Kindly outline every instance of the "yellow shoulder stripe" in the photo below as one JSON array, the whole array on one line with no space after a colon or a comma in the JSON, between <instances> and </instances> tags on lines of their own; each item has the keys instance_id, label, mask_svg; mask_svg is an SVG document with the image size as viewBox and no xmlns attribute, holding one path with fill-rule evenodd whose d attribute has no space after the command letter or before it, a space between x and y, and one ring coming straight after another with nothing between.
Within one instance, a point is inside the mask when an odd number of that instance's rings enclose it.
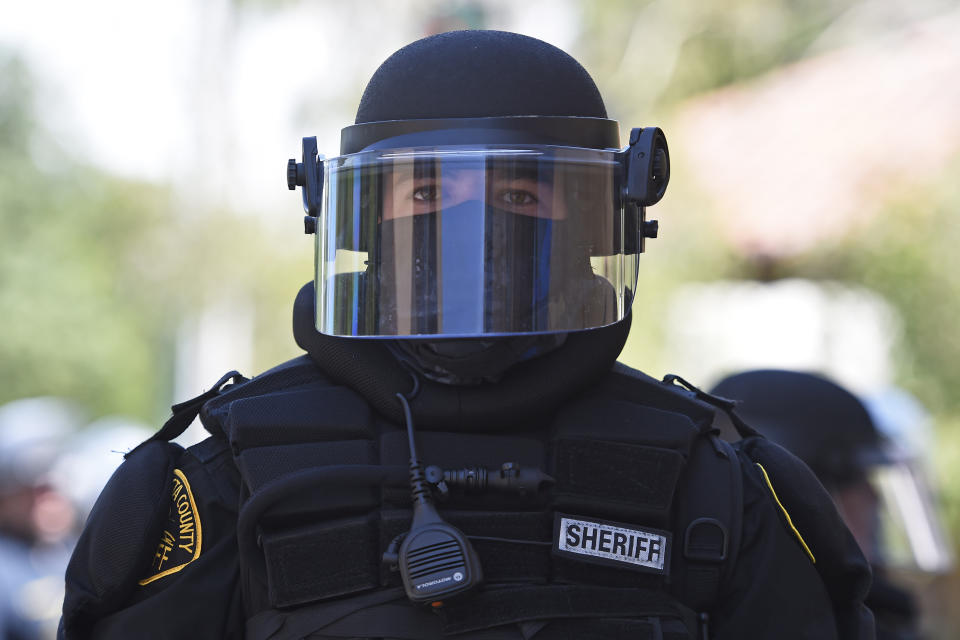
<instances>
[{"instance_id":1,"label":"yellow shoulder stripe","mask_svg":"<svg viewBox=\"0 0 960 640\"><path fill-rule=\"evenodd\" d=\"M786 509L779 499L773 487L768 474L764 467L757 461L756 465L760 470L769 489L776 503L784 514L787 523L795 536L813 563L816 563L816 559L800 533L794 525L790 516Z\"/></svg>"}]
</instances>

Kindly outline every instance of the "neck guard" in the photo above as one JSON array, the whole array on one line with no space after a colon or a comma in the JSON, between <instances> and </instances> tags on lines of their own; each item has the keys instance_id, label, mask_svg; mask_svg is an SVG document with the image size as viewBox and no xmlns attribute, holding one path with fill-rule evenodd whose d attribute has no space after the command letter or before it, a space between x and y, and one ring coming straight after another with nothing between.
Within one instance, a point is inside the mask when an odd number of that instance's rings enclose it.
<instances>
[{"instance_id":1,"label":"neck guard","mask_svg":"<svg viewBox=\"0 0 960 640\"><path fill-rule=\"evenodd\" d=\"M561 346L565 341L567 333L555 334L518 336L488 340L463 339L444 341L391 340L387 346L395 358L406 363L425 378L446 384L461 385L473 385L485 382L497 383L506 371L524 361L541 356Z\"/></svg>"},{"instance_id":2,"label":"neck guard","mask_svg":"<svg viewBox=\"0 0 960 640\"><path fill-rule=\"evenodd\" d=\"M563 346L542 356L518 364L507 371L498 383L469 386L446 385L428 380L421 380L419 393L412 399L410 406L418 428L475 431L497 431L542 422L550 417L558 406L594 383L610 370L623 347L630 329L630 315L622 321L602 328L569 334ZM356 390L376 410L394 422L402 422L401 406L394 394L411 392L413 384L411 374L392 355L384 341L325 336L317 331L314 324L315 294L312 281L300 290L294 306L293 323L295 341L332 380Z\"/></svg>"}]
</instances>

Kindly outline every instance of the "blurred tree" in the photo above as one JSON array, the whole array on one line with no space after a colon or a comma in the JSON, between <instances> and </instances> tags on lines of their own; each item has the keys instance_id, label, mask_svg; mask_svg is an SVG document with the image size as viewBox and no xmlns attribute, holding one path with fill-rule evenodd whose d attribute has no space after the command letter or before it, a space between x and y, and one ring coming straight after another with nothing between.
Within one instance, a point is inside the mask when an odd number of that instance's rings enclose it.
<instances>
[{"instance_id":1,"label":"blurred tree","mask_svg":"<svg viewBox=\"0 0 960 640\"><path fill-rule=\"evenodd\" d=\"M135 253L143 237L159 224L168 199L164 189L120 180L76 163L33 123L33 86L27 69L19 59L0 52L0 315L3 319L3 336L0 342L0 402L33 394L53 394L77 398L95 411L121 411L144 417L154 415L154 391L135 381L166 380L164 359L158 356L158 318L146 310L160 308L145 303L152 296L141 281ZM46 160L56 158L56 165L41 170L32 158L41 146Z\"/></svg>"},{"instance_id":2,"label":"blurred tree","mask_svg":"<svg viewBox=\"0 0 960 640\"><path fill-rule=\"evenodd\" d=\"M0 403L23 396L42 394L64 395L84 403L93 415L123 413L156 423L166 415L172 399L175 337L182 319L224 290L242 289L255 306L255 366L259 371L297 353L289 329L291 304L298 286L310 278L310 241L301 236L302 251L289 252L289 241L271 241L259 220L222 211L200 211L193 215L171 215L181 204L168 186L124 180L78 163L33 121L33 86L27 69L20 60L0 52L0 315L4 332L0 341Z\"/></svg>"},{"instance_id":3,"label":"blurred tree","mask_svg":"<svg viewBox=\"0 0 960 640\"><path fill-rule=\"evenodd\" d=\"M644 120L690 96L755 76L800 58L823 31L856 2L837 0L728 0L706 4L678 3L653 0L641 3L630 0L609 0L605 2L582 2L584 28L578 46L579 55L604 88L610 110L624 116L638 116Z\"/></svg>"},{"instance_id":4,"label":"blurred tree","mask_svg":"<svg viewBox=\"0 0 960 640\"><path fill-rule=\"evenodd\" d=\"M879 293L895 306L903 319L902 353L898 354L899 376L903 384L935 412L960 417L960 396L955 392L960 386L960 335L955 328L960 313L960 256L955 249L960 243L960 228L955 221L960 207L960 161L959 157L942 175L935 176L921 188L912 189L889 202L881 213L836 244L802 256L779 268L794 275L847 280L864 285Z\"/></svg>"}]
</instances>

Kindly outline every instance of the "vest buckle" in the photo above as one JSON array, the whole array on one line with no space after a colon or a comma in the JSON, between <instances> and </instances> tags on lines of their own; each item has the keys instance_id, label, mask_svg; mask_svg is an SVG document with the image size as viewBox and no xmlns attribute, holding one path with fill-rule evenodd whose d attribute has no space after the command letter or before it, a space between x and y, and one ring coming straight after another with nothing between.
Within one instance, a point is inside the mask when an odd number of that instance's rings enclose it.
<instances>
[{"instance_id":1,"label":"vest buckle","mask_svg":"<svg viewBox=\"0 0 960 640\"><path fill-rule=\"evenodd\" d=\"M698 518L689 524L684 535L684 557L688 560L710 563L722 563L727 557L727 548L729 536L727 529L719 520L712 518Z\"/></svg>"}]
</instances>

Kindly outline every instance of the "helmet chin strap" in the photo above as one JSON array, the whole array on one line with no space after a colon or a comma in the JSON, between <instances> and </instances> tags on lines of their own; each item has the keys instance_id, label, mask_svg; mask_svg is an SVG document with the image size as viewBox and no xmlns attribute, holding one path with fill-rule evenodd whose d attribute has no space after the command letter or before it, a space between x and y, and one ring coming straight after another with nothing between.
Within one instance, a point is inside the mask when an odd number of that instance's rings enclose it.
<instances>
[{"instance_id":1,"label":"helmet chin strap","mask_svg":"<svg viewBox=\"0 0 960 640\"><path fill-rule=\"evenodd\" d=\"M519 363L545 354L562 346L566 340L567 333L555 334L520 336L486 339L472 338L430 341L412 340L395 340L387 343L390 352L399 361L409 366L425 378L446 384L457 385L477 385L486 382L496 383L509 368Z\"/></svg>"}]
</instances>

